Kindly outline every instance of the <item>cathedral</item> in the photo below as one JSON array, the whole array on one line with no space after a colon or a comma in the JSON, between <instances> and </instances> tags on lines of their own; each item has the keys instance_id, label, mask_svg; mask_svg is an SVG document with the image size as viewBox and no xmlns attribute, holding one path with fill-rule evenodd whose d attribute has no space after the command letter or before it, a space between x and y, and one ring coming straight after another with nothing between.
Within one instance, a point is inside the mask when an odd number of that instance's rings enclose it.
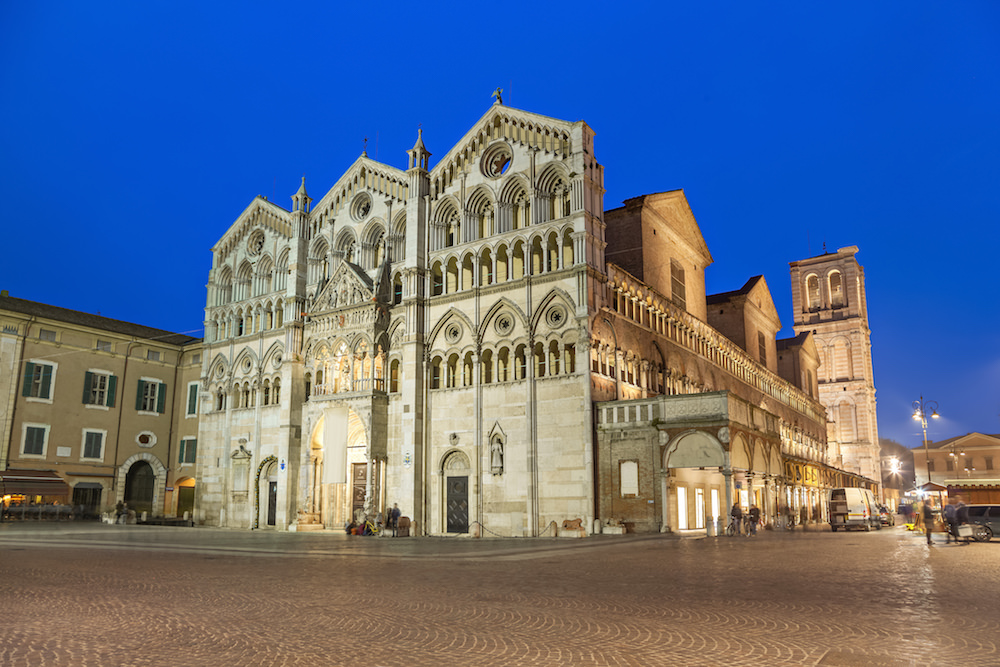
<instances>
[{"instance_id":1,"label":"cathedral","mask_svg":"<svg viewBox=\"0 0 1000 667\"><path fill-rule=\"evenodd\" d=\"M254 198L212 249L202 355L195 520L208 525L302 531L339 528L360 515L373 516L397 504L416 534L534 536L579 532L710 530L733 502L760 507L769 521L791 510L812 521L824 519L823 488L875 482L841 468L828 449L827 414L820 396L827 343L797 313L795 338L779 341L780 320L762 276L729 293L706 295L704 271L713 261L683 191L662 192L629 199L622 208L604 211L603 167L596 159L593 130L584 122L563 121L505 106L498 100L435 164L419 130L405 170L372 160L364 152L318 200L308 194L304 180L287 209L263 197Z\"/></svg>"}]
</instances>

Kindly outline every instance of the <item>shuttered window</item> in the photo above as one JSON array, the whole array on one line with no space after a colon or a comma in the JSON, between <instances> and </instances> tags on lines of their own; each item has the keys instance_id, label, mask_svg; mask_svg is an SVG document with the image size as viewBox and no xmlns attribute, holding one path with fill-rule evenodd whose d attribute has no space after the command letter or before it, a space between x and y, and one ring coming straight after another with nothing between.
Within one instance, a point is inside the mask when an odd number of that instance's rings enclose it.
<instances>
[{"instance_id":1,"label":"shuttered window","mask_svg":"<svg viewBox=\"0 0 1000 667\"><path fill-rule=\"evenodd\" d=\"M83 392L83 403L89 405L97 405L101 406L114 407L117 381L116 376L107 373L91 372L89 371L85 373Z\"/></svg>"},{"instance_id":2,"label":"shuttered window","mask_svg":"<svg viewBox=\"0 0 1000 667\"><path fill-rule=\"evenodd\" d=\"M26 365L23 387L23 396L28 397L46 399L51 399L51 388L53 372L53 366L48 364L29 362Z\"/></svg>"},{"instance_id":3,"label":"shuttered window","mask_svg":"<svg viewBox=\"0 0 1000 667\"><path fill-rule=\"evenodd\" d=\"M138 383L136 401L136 410L143 412L155 412L161 414L165 412L166 384L152 380L139 380Z\"/></svg>"}]
</instances>

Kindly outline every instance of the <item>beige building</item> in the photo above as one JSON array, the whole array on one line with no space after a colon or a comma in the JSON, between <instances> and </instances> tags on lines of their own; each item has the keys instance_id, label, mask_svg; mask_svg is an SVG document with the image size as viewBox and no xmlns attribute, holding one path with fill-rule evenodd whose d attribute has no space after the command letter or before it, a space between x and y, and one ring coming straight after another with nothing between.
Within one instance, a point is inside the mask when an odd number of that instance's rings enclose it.
<instances>
[{"instance_id":1,"label":"beige building","mask_svg":"<svg viewBox=\"0 0 1000 667\"><path fill-rule=\"evenodd\" d=\"M919 446L912 449L917 486L930 482L947 487L949 496L963 495L968 504L1000 504L1000 434L971 433L935 442L928 442L926 447Z\"/></svg>"},{"instance_id":2,"label":"beige building","mask_svg":"<svg viewBox=\"0 0 1000 667\"><path fill-rule=\"evenodd\" d=\"M818 374L819 397L829 416L827 439L830 445L830 461L834 466L881 483L881 468L871 347L863 269L856 259L857 246L849 246L830 253L790 263L793 295L794 329L797 333L812 332L820 359Z\"/></svg>"},{"instance_id":3,"label":"beige building","mask_svg":"<svg viewBox=\"0 0 1000 667\"><path fill-rule=\"evenodd\" d=\"M0 493L6 506L70 507L91 517L125 500L133 510L159 516L193 510L193 474L197 452L199 379L201 372L200 339L12 297L5 292L0 295L0 439Z\"/></svg>"},{"instance_id":4,"label":"beige building","mask_svg":"<svg viewBox=\"0 0 1000 667\"><path fill-rule=\"evenodd\" d=\"M630 199L622 209L603 212L603 168L596 158L593 131L584 123L550 118L496 104L433 166L420 133L403 170L362 156L315 201L301 185L288 210L260 196L252 200L215 245L208 286L198 446L196 515L201 522L232 527L300 530L339 529L353 517L398 505L420 534L489 534L516 536L551 534L567 519L581 519L585 533L618 519L638 530L700 529L734 499L764 507L772 518L786 505L809 520L821 519L823 486L842 484L848 475L830 465L818 385L820 358L812 333L776 342L780 323L765 282L758 276L737 292L706 298L703 274L712 259L682 192L669 192Z\"/></svg>"}]
</instances>

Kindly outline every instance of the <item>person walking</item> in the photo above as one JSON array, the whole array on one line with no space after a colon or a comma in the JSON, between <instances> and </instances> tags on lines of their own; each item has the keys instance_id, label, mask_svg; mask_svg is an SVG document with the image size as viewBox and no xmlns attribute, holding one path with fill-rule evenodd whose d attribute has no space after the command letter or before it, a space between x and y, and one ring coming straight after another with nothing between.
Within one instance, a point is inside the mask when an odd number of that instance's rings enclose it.
<instances>
[{"instance_id":1,"label":"person walking","mask_svg":"<svg viewBox=\"0 0 1000 667\"><path fill-rule=\"evenodd\" d=\"M929 497L923 501L923 522L928 546L932 545L932 535L935 517L935 509L932 498Z\"/></svg>"},{"instance_id":2,"label":"person walking","mask_svg":"<svg viewBox=\"0 0 1000 667\"><path fill-rule=\"evenodd\" d=\"M755 536L757 532L757 527L760 520L760 509L754 504L752 504L749 510L749 531L751 536Z\"/></svg>"},{"instance_id":3,"label":"person walking","mask_svg":"<svg viewBox=\"0 0 1000 667\"><path fill-rule=\"evenodd\" d=\"M960 526L968 524L969 519L968 506L964 503L964 499L959 495L957 502L955 513L955 523L956 527L955 532L955 539L956 543L959 543L958 532ZM962 543L964 545L969 545L969 537L965 537Z\"/></svg>"},{"instance_id":4,"label":"person walking","mask_svg":"<svg viewBox=\"0 0 1000 667\"><path fill-rule=\"evenodd\" d=\"M956 544L958 541L958 535L957 528L958 524L956 520L956 509L957 507L956 500L949 496L948 503L944 509L944 515L948 528L946 540L946 544L950 543L954 537Z\"/></svg>"},{"instance_id":5,"label":"person walking","mask_svg":"<svg viewBox=\"0 0 1000 667\"><path fill-rule=\"evenodd\" d=\"M738 502L734 502L730 513L733 527L735 528L734 535L743 533L741 529L743 514L742 509Z\"/></svg>"}]
</instances>

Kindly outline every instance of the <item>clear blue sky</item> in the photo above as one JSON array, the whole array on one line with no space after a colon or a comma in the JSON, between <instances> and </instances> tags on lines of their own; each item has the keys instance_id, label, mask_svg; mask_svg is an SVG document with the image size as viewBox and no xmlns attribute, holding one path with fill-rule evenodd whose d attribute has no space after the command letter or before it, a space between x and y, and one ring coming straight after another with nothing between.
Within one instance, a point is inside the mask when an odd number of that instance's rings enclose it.
<instances>
[{"instance_id":1,"label":"clear blue sky","mask_svg":"<svg viewBox=\"0 0 1000 667\"><path fill-rule=\"evenodd\" d=\"M788 262L855 244L866 273L881 435L914 447L921 442L910 404L921 395L939 401L941 417L928 434L933 441L972 431L1000 433L1000 337L995 260L1000 234L1000 2L698 3L379 3L299 2L0 2L0 190L5 248L0 285L15 296L200 336L212 245L258 193L288 207L303 174L312 197L319 198L360 154L367 135L369 156L402 168L420 122L429 151L442 156L489 107L493 88L502 87L509 105L568 120L584 119L596 130L596 157L606 166L606 210L643 193L684 188L716 262L706 274L711 293L738 289L749 276L764 273L789 336L792 318Z\"/></svg>"}]
</instances>

